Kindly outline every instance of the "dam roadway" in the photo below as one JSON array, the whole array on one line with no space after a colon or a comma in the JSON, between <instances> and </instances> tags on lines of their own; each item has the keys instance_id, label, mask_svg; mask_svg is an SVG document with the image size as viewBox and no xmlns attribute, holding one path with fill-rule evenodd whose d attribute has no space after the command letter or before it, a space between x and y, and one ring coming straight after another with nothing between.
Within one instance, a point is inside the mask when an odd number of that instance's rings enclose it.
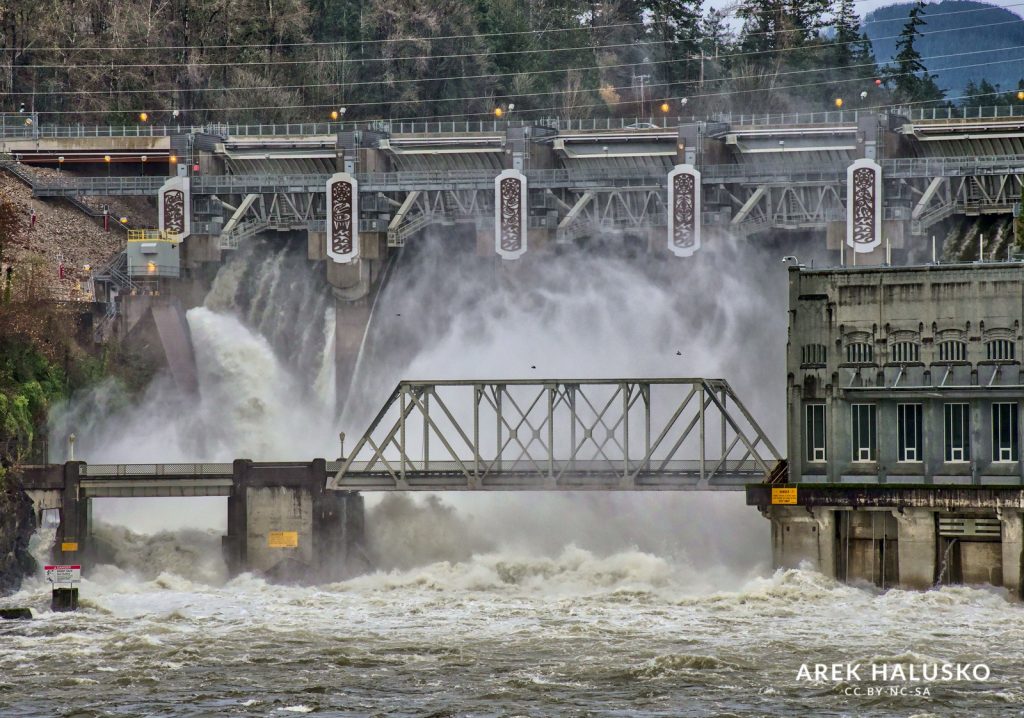
<instances>
[{"instance_id":1,"label":"dam roadway","mask_svg":"<svg viewBox=\"0 0 1024 718\"><path fill-rule=\"evenodd\" d=\"M948 216L1010 215L1020 196L1020 178L1024 170L1024 107L982 108L891 108L809 113L751 115L723 114L700 118L614 118L455 122L294 123L290 124L114 127L25 125L8 116L0 126L0 150L11 159L5 166L30 184L37 197L157 196L168 177L187 179L188 231L192 261L211 261L257 231L305 231L322 235L328 215L327 181L341 171L358 181L358 227L368 243L379 232L393 248L430 225L477 224L479 232L493 216L493 179L503 170L521 171L527 179L526 226L537 236L565 242L599 229L641 233L667 226L667 175L674 166L687 164L701 173L700 224L743 237L771 230L826 230L845 218L847 170L857 159L878 162L883 180L883 217L891 246L898 251ZM65 169L56 176L38 177L18 169L28 164Z\"/></svg>"}]
</instances>

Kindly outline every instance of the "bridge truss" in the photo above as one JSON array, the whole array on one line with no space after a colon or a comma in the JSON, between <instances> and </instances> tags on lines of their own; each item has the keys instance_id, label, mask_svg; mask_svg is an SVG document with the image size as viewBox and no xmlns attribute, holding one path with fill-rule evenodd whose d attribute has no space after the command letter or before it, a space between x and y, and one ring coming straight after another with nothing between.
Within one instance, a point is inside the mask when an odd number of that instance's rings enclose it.
<instances>
[{"instance_id":1,"label":"bridge truss","mask_svg":"<svg viewBox=\"0 0 1024 718\"><path fill-rule=\"evenodd\" d=\"M547 380L400 382L327 486L334 490L692 490L735 489L767 479L782 458L731 388L721 379L690 378L682 379Z\"/></svg>"}]
</instances>

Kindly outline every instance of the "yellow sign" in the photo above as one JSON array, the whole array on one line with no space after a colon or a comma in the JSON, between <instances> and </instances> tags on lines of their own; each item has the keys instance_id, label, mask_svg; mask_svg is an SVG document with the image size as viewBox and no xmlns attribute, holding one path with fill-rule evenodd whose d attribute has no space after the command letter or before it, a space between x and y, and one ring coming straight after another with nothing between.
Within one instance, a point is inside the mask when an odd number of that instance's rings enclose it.
<instances>
[{"instance_id":1,"label":"yellow sign","mask_svg":"<svg viewBox=\"0 0 1024 718\"><path fill-rule=\"evenodd\" d=\"M771 504L776 505L797 505L797 487L772 487L771 492Z\"/></svg>"},{"instance_id":2,"label":"yellow sign","mask_svg":"<svg viewBox=\"0 0 1024 718\"><path fill-rule=\"evenodd\" d=\"M78 552L78 542L62 542L61 547L62 552Z\"/></svg>"},{"instance_id":3,"label":"yellow sign","mask_svg":"<svg viewBox=\"0 0 1024 718\"><path fill-rule=\"evenodd\" d=\"M273 548L296 548L298 545L298 532L292 531L273 531L268 534L268 547Z\"/></svg>"}]
</instances>

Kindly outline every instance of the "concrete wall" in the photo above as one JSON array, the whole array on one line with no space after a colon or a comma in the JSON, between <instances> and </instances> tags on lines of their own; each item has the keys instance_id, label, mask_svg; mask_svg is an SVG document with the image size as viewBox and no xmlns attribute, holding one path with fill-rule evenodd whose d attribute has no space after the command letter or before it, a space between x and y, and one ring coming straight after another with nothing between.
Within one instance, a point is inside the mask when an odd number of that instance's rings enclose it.
<instances>
[{"instance_id":1,"label":"concrete wall","mask_svg":"<svg viewBox=\"0 0 1024 718\"><path fill-rule=\"evenodd\" d=\"M361 569L364 524L362 497L356 492L326 491L326 462L319 458L308 464L259 464L246 460L234 461L234 488L228 503L228 533L223 543L228 569L233 574L252 570L280 580L319 582L338 580ZM270 544L272 532L289 532L297 535L297 545L293 547L276 547Z\"/></svg>"},{"instance_id":2,"label":"concrete wall","mask_svg":"<svg viewBox=\"0 0 1024 718\"><path fill-rule=\"evenodd\" d=\"M1020 510L944 512L929 508L863 509L793 506L765 506L761 510L771 522L773 561L775 568L808 568L849 583L866 583L885 588L924 590L940 585L958 584L989 585L1005 588L1012 598L1021 598L1021 568L1024 557L1024 535ZM962 516L991 520L998 516L1001 528L999 535L981 535L968 531L960 535L945 533L940 528L940 517Z\"/></svg>"},{"instance_id":3,"label":"concrete wall","mask_svg":"<svg viewBox=\"0 0 1024 718\"><path fill-rule=\"evenodd\" d=\"M787 363L790 481L800 482L1021 484L1024 471L1022 461L993 462L991 407L994 402L1018 403L1023 382L1021 321L1024 316L1024 264L997 264L820 270L792 269L790 273L790 321ZM943 404L963 401L970 405L971 461L945 462ZM896 407L899 402L923 405L923 454L917 462L898 462ZM874 404L877 418L877 454L874 461L853 461L851 403ZM826 462L808 462L805 420L807 404L826 404ZM941 355L940 342L962 337L967 351L963 361L950 360ZM1006 338L1013 346L1013 359L989 359L987 341ZM852 342L862 342L872 350L868 361L851 361L846 349ZM916 358L904 360L893 350L897 341L915 345ZM824 347L824 361L813 360L808 347Z\"/></svg>"},{"instance_id":4,"label":"concrete wall","mask_svg":"<svg viewBox=\"0 0 1024 718\"><path fill-rule=\"evenodd\" d=\"M807 567L833 577L836 575L835 566L836 549L835 512L829 510L813 509L809 511L802 507L789 507L773 506L770 513L773 563L776 568L796 568Z\"/></svg>"}]
</instances>

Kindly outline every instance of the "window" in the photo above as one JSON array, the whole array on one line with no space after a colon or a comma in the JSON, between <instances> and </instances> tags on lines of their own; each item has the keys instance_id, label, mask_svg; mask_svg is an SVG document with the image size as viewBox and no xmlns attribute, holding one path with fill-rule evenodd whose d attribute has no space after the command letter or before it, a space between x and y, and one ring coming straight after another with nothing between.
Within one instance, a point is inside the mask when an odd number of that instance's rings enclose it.
<instances>
[{"instance_id":1,"label":"window","mask_svg":"<svg viewBox=\"0 0 1024 718\"><path fill-rule=\"evenodd\" d=\"M898 462L918 462L922 460L922 443L923 413L921 404L897 404L897 428Z\"/></svg>"},{"instance_id":2,"label":"window","mask_svg":"<svg viewBox=\"0 0 1024 718\"><path fill-rule=\"evenodd\" d=\"M804 365L819 365L824 366L826 363L826 346L822 344L808 344L801 347L801 363Z\"/></svg>"},{"instance_id":3,"label":"window","mask_svg":"<svg viewBox=\"0 0 1024 718\"><path fill-rule=\"evenodd\" d=\"M1018 405L1014 403L993 403L992 408L992 460L998 462L1018 462Z\"/></svg>"},{"instance_id":4,"label":"window","mask_svg":"<svg viewBox=\"0 0 1024 718\"><path fill-rule=\"evenodd\" d=\"M871 404L851 404L852 414L853 462L870 462L875 461L876 447L876 406Z\"/></svg>"},{"instance_id":5,"label":"window","mask_svg":"<svg viewBox=\"0 0 1024 718\"><path fill-rule=\"evenodd\" d=\"M805 436L806 458L808 462L826 462L825 439L825 404L807 404L806 409L806 427Z\"/></svg>"},{"instance_id":6,"label":"window","mask_svg":"<svg viewBox=\"0 0 1024 718\"><path fill-rule=\"evenodd\" d=\"M908 363L920 361L920 348L918 343L913 341L900 341L893 343L890 347L890 361L894 363Z\"/></svg>"},{"instance_id":7,"label":"window","mask_svg":"<svg viewBox=\"0 0 1024 718\"><path fill-rule=\"evenodd\" d=\"M988 360L1013 360L1015 357L1015 346L1013 341L1009 339L994 339L986 342L986 351Z\"/></svg>"},{"instance_id":8,"label":"window","mask_svg":"<svg viewBox=\"0 0 1024 718\"><path fill-rule=\"evenodd\" d=\"M938 348L939 361L945 362L962 361L966 361L966 342L956 339L939 341Z\"/></svg>"},{"instance_id":9,"label":"window","mask_svg":"<svg viewBox=\"0 0 1024 718\"><path fill-rule=\"evenodd\" d=\"M846 350L846 359L848 363L865 364L873 363L873 348L871 344L867 342L858 342L847 343Z\"/></svg>"},{"instance_id":10,"label":"window","mask_svg":"<svg viewBox=\"0 0 1024 718\"><path fill-rule=\"evenodd\" d=\"M944 404L945 448L945 462L965 462L970 460L970 421L969 404L964 403Z\"/></svg>"}]
</instances>

